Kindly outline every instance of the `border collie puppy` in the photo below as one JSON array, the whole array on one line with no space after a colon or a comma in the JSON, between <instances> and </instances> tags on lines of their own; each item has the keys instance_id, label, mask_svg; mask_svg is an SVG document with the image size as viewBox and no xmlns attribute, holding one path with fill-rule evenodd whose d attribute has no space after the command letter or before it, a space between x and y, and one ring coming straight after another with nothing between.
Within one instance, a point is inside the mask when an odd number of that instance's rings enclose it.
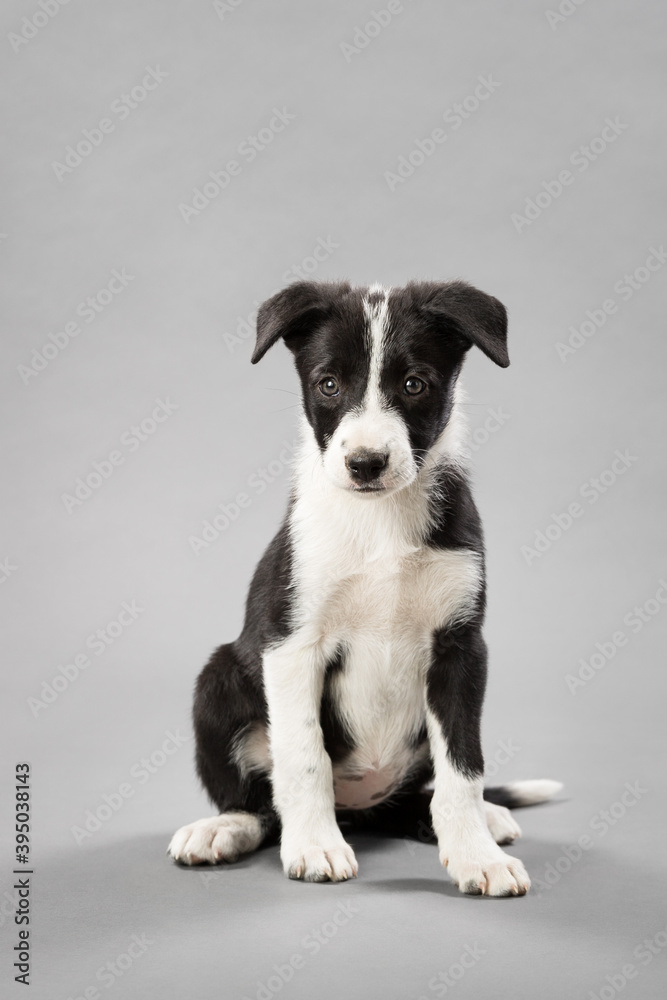
<instances>
[{"instance_id":1,"label":"border collie puppy","mask_svg":"<svg viewBox=\"0 0 667 1000\"><path fill-rule=\"evenodd\" d=\"M232 862L280 831L281 861L288 877L308 881L344 880L357 875L357 861L338 823L405 831L418 819L423 833L430 809L429 835L437 838L440 861L462 892L495 896L524 895L531 883L522 862L499 847L521 833L507 808L547 800L562 786L552 781L520 782L484 793L480 724L488 658L482 632L485 604L484 538L464 463L464 423L457 384L466 352L474 345L501 367L508 366L506 310L498 300L460 281L448 283L412 283L403 288L355 288L346 283L297 282L274 296L259 308L254 364L281 338L293 354L303 393L303 440L295 462L292 493L284 522L259 563L250 587L243 630L237 641L220 647L198 677L194 707L197 771L219 814L180 828L167 850L181 864Z\"/></svg>"}]
</instances>

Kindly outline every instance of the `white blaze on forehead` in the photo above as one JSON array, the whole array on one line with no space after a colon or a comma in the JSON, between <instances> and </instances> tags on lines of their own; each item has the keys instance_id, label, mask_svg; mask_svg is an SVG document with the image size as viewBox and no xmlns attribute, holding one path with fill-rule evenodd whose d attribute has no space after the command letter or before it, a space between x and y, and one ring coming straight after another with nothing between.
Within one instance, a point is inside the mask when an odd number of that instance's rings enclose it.
<instances>
[{"instance_id":1,"label":"white blaze on forehead","mask_svg":"<svg viewBox=\"0 0 667 1000\"><path fill-rule=\"evenodd\" d=\"M377 284L371 286L368 291L368 296L363 299L363 308L366 321L370 352L369 376L368 383L362 406L362 411L373 410L377 411L383 409L380 388L380 380L388 323L388 307L389 289Z\"/></svg>"},{"instance_id":2,"label":"white blaze on forehead","mask_svg":"<svg viewBox=\"0 0 667 1000\"><path fill-rule=\"evenodd\" d=\"M353 486L345 457L360 449L385 453L388 461L379 480L384 487L394 489L405 486L415 478L417 470L412 452L406 423L396 410L391 407L381 391L381 376L385 360L389 325L389 301L390 289L374 284L368 290L363 300L363 311L369 355L368 381L360 404L345 413L326 448L323 460L324 470L335 485L348 489Z\"/></svg>"}]
</instances>

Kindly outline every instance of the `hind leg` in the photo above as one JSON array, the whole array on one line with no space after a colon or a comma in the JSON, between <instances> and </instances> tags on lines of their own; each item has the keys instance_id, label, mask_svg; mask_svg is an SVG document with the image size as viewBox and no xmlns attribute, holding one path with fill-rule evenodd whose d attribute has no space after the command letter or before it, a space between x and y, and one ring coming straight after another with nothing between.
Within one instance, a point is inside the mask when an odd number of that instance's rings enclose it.
<instances>
[{"instance_id":1,"label":"hind leg","mask_svg":"<svg viewBox=\"0 0 667 1000\"><path fill-rule=\"evenodd\" d=\"M264 840L265 830L260 817L254 814L238 812L228 812L189 824L179 829L173 837L168 848L168 853L174 860L187 865L202 863L234 862L243 854L256 850Z\"/></svg>"},{"instance_id":2,"label":"hind leg","mask_svg":"<svg viewBox=\"0 0 667 1000\"><path fill-rule=\"evenodd\" d=\"M276 832L278 824L272 801L270 784L267 772L270 765L266 740L266 710L262 692L240 662L231 644L219 648L199 676L196 688L193 714L196 742L196 762L198 774L209 796L219 810L219 814L188 824L177 831L169 844L168 853L174 860L186 865L237 861L240 855L255 851L265 839Z\"/></svg>"},{"instance_id":3,"label":"hind leg","mask_svg":"<svg viewBox=\"0 0 667 1000\"><path fill-rule=\"evenodd\" d=\"M400 796L391 802L355 816L351 811L342 812L339 816L358 828L365 828L385 832L395 836L407 837L425 842L432 842L436 839L430 812L432 791L424 789L416 792L412 791ZM485 818L490 833L497 844L512 844L521 834L521 829L509 810L505 807L484 801Z\"/></svg>"},{"instance_id":4,"label":"hind leg","mask_svg":"<svg viewBox=\"0 0 667 1000\"><path fill-rule=\"evenodd\" d=\"M521 829L508 808L485 801L484 806L487 825L492 836L498 845L512 844L521 834Z\"/></svg>"}]
</instances>

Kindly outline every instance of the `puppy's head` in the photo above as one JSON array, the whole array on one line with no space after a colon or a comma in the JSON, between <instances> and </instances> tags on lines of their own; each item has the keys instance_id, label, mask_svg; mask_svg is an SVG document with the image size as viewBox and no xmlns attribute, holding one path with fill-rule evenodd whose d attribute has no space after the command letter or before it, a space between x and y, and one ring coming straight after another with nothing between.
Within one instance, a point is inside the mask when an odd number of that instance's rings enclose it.
<instances>
[{"instance_id":1,"label":"puppy's head","mask_svg":"<svg viewBox=\"0 0 667 1000\"><path fill-rule=\"evenodd\" d=\"M455 386L466 353L474 344L502 368L508 366L506 309L498 300L459 281L450 283L412 283L403 288L353 288L347 283L296 282L260 306L257 322L257 340L251 362L256 363L280 337L294 355L302 386L304 409L321 453L324 468L331 481L342 489L369 496L385 495L411 483L452 416Z\"/></svg>"}]
</instances>

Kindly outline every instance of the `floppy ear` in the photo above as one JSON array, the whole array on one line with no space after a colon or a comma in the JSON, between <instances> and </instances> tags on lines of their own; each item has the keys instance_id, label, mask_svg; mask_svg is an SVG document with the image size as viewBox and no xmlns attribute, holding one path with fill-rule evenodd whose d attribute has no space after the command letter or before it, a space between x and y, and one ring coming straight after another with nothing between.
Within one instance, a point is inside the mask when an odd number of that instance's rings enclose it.
<instances>
[{"instance_id":1,"label":"floppy ear","mask_svg":"<svg viewBox=\"0 0 667 1000\"><path fill-rule=\"evenodd\" d=\"M351 289L347 282L340 283L308 282L303 281L292 284L263 303L259 309L257 319L257 339L251 362L255 365L279 338L286 338L307 332L329 312L335 299Z\"/></svg>"},{"instance_id":2,"label":"floppy ear","mask_svg":"<svg viewBox=\"0 0 667 1000\"><path fill-rule=\"evenodd\" d=\"M505 307L499 300L462 281L439 284L421 283L410 286L421 309L434 323L453 328L467 346L477 345L492 361L503 368L510 364L507 349L507 315Z\"/></svg>"}]
</instances>

